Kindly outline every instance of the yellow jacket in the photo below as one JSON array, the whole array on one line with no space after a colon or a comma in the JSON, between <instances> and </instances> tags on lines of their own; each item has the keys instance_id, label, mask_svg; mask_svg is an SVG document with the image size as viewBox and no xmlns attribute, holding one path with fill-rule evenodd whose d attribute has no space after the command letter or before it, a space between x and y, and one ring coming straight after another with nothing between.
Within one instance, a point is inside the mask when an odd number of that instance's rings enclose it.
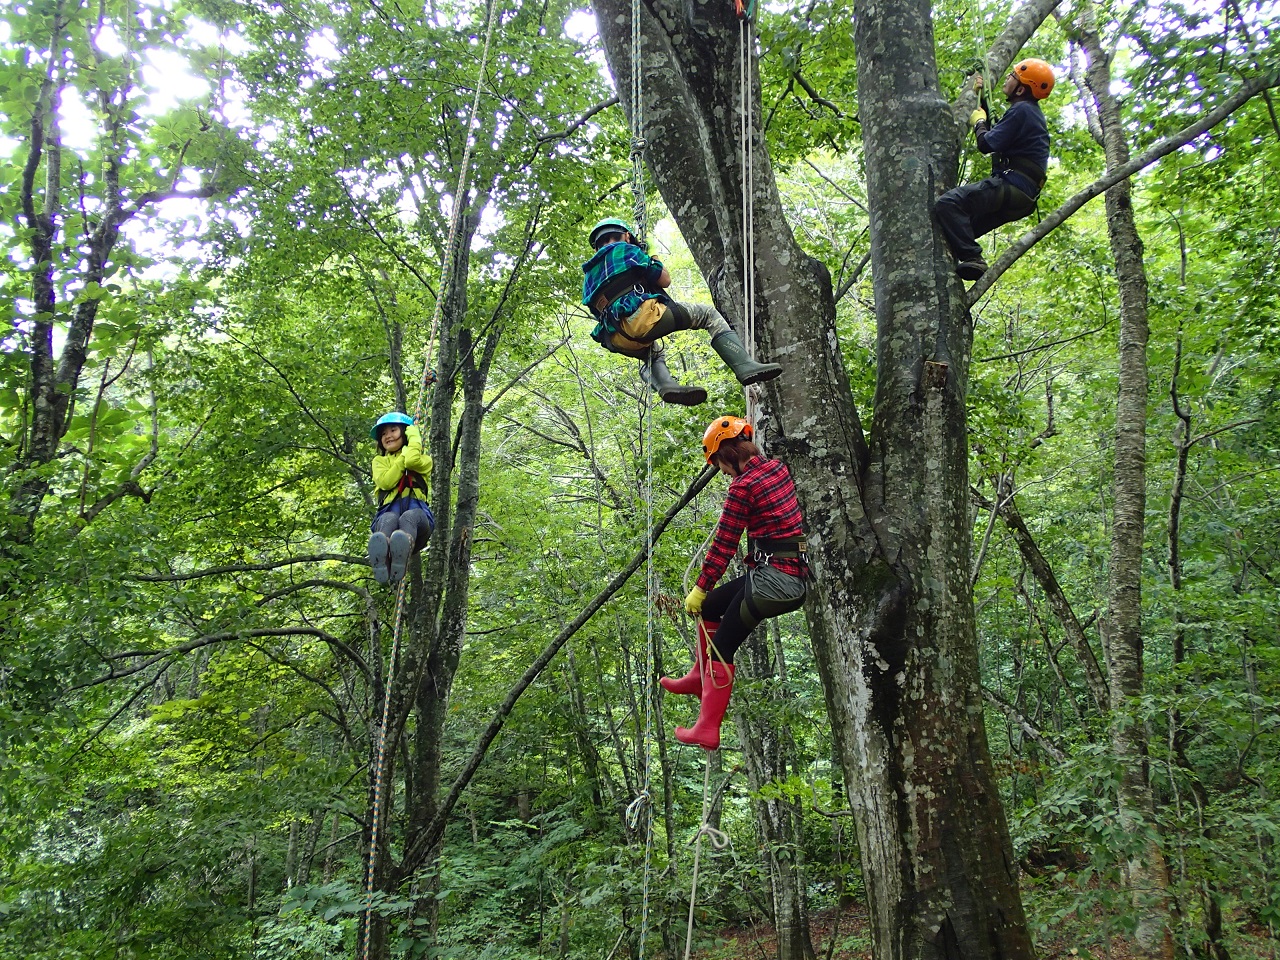
<instances>
[{"instance_id":1,"label":"yellow jacket","mask_svg":"<svg viewBox=\"0 0 1280 960\"><path fill-rule=\"evenodd\" d=\"M424 501L428 500L428 482L432 466L432 458L424 452L419 427L410 424L405 430L405 444L397 453L373 457L372 474L381 507L389 503L397 496L413 496ZM412 487L396 492L406 471L417 475Z\"/></svg>"}]
</instances>

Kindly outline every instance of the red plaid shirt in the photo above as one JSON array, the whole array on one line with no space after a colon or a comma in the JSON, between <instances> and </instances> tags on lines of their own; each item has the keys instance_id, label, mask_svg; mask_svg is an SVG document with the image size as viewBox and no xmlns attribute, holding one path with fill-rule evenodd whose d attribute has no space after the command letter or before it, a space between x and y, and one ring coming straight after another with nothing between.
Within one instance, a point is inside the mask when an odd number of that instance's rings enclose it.
<instances>
[{"instance_id":1,"label":"red plaid shirt","mask_svg":"<svg viewBox=\"0 0 1280 960\"><path fill-rule=\"evenodd\" d=\"M743 531L747 531L749 538L773 540L796 539L803 536L803 522L794 487L787 466L781 462L757 456L750 459L742 473L731 481L714 539L707 553L696 586L708 592L721 577L735 554ZM781 572L796 576L804 576L805 566L798 558L775 558L770 564ZM746 559L748 566L757 566L749 555Z\"/></svg>"}]
</instances>

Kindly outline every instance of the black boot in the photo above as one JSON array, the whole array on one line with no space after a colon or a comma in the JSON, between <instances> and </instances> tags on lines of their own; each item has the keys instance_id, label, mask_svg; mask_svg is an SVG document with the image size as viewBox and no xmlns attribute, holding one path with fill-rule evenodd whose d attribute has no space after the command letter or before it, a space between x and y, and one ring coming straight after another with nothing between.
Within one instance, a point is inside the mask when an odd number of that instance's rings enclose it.
<instances>
[{"instance_id":1,"label":"black boot","mask_svg":"<svg viewBox=\"0 0 1280 960\"><path fill-rule=\"evenodd\" d=\"M697 386L688 386L678 383L672 375L662 357L651 355L648 360L641 361L641 378L653 388L663 402L687 406L699 405L707 400L706 390Z\"/></svg>"},{"instance_id":2,"label":"black boot","mask_svg":"<svg viewBox=\"0 0 1280 960\"><path fill-rule=\"evenodd\" d=\"M729 331L714 337L711 344L715 351L734 373L741 384L750 385L769 381L779 376L782 372L782 367L774 363L758 363L750 358L743 343L735 332Z\"/></svg>"}]
</instances>

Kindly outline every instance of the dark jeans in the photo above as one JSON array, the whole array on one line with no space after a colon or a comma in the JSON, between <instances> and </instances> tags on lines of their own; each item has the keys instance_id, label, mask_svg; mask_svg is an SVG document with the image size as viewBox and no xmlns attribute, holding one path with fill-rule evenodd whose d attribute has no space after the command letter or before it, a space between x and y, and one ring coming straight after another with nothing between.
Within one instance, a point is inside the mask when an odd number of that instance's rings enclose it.
<instances>
[{"instance_id":1,"label":"dark jeans","mask_svg":"<svg viewBox=\"0 0 1280 960\"><path fill-rule=\"evenodd\" d=\"M945 238L958 261L970 261L982 258L982 250L975 240L1000 226L1026 217L1035 210L1036 200L998 175L992 176L974 184L961 185L943 194L935 204L935 214Z\"/></svg>"},{"instance_id":2,"label":"dark jeans","mask_svg":"<svg viewBox=\"0 0 1280 960\"><path fill-rule=\"evenodd\" d=\"M712 590L703 602L701 615L709 624L718 623L718 628L713 640L713 656L725 663L732 663L736 652L755 627L762 621L801 608L807 592L804 579L784 574L769 566L761 566Z\"/></svg>"}]
</instances>

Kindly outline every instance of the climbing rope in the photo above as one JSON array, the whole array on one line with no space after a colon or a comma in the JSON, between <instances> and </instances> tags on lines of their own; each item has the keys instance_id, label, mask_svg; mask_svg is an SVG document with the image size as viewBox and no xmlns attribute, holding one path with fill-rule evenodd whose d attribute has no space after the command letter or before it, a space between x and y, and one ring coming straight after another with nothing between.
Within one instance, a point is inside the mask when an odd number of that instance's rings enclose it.
<instances>
[{"instance_id":1,"label":"climbing rope","mask_svg":"<svg viewBox=\"0 0 1280 960\"><path fill-rule=\"evenodd\" d=\"M980 101L985 100L990 91L991 78L988 72L986 53L987 49L985 37L985 21L981 0L974 0L974 28L979 70L983 81L983 86Z\"/></svg>"},{"instance_id":2,"label":"climbing rope","mask_svg":"<svg viewBox=\"0 0 1280 960\"><path fill-rule=\"evenodd\" d=\"M413 417L416 422L422 418L428 388L436 382L431 368L432 354L443 310L444 291L454 272L460 225L464 214L470 161L474 146L473 128L478 109L498 7L497 0L489 0L483 48L470 112L465 134L465 143L443 257L442 272L424 355L423 371ZM408 581L403 578L398 586L392 645L384 682L383 699L374 766L374 792L365 889L361 958L369 960L371 945L373 898L379 852L380 831L384 817L385 781L391 701L407 605Z\"/></svg>"},{"instance_id":3,"label":"climbing rope","mask_svg":"<svg viewBox=\"0 0 1280 960\"><path fill-rule=\"evenodd\" d=\"M654 820L651 789L652 774L651 759L654 718L653 676L655 671L655 647L654 628L658 591L657 575L653 559L653 434L652 424L654 402L652 391L643 388L646 458L646 476L644 490L645 507L646 591L646 655L644 689L645 718L641 753L642 789L627 810L628 820L633 830L638 829L640 817L644 817L645 849L642 883L642 909L637 960L644 960L650 905L650 887L654 838Z\"/></svg>"},{"instance_id":4,"label":"climbing rope","mask_svg":"<svg viewBox=\"0 0 1280 960\"><path fill-rule=\"evenodd\" d=\"M694 916L699 870L701 843L704 836L708 838L715 850L722 850L730 843L727 834L711 826L709 822L711 809L710 792L711 753L707 751L704 778L702 814L699 827L689 842L694 848L694 860L692 870L692 881L687 926L684 960L689 960L692 942Z\"/></svg>"},{"instance_id":5,"label":"climbing rope","mask_svg":"<svg viewBox=\"0 0 1280 960\"><path fill-rule=\"evenodd\" d=\"M631 14L631 102L632 106L631 125L631 144L633 209L633 217L638 236L642 241L647 239L646 191L643 156L646 145L644 137L643 68L642 51L642 38L640 24L641 0L633 0Z\"/></svg>"},{"instance_id":6,"label":"climbing rope","mask_svg":"<svg viewBox=\"0 0 1280 960\"><path fill-rule=\"evenodd\" d=\"M751 14L754 10L754 1L744 10L740 0L735 0L739 18L739 136L741 149L742 265L744 332L745 345L749 356L755 359L755 293L754 214L754 116L752 92L754 53L754 34ZM757 417L757 403L756 390L748 385L744 388L745 404L745 418L755 432Z\"/></svg>"},{"instance_id":7,"label":"climbing rope","mask_svg":"<svg viewBox=\"0 0 1280 960\"><path fill-rule=\"evenodd\" d=\"M646 466L644 490L645 513L646 589L646 655L644 689L645 716L641 750L641 790L628 807L626 814L629 828L637 832L644 821L645 847L642 883L642 907L637 958L644 960L650 909L650 890L654 836L651 753L654 719L653 677L655 670L655 651L654 630L658 591L656 570L653 560L653 392L642 384L639 392L644 399L643 419ZM644 153L646 146L644 127L643 50L641 26L641 0L633 0L631 10L631 139L633 222L642 248L647 238L647 219Z\"/></svg>"}]
</instances>

